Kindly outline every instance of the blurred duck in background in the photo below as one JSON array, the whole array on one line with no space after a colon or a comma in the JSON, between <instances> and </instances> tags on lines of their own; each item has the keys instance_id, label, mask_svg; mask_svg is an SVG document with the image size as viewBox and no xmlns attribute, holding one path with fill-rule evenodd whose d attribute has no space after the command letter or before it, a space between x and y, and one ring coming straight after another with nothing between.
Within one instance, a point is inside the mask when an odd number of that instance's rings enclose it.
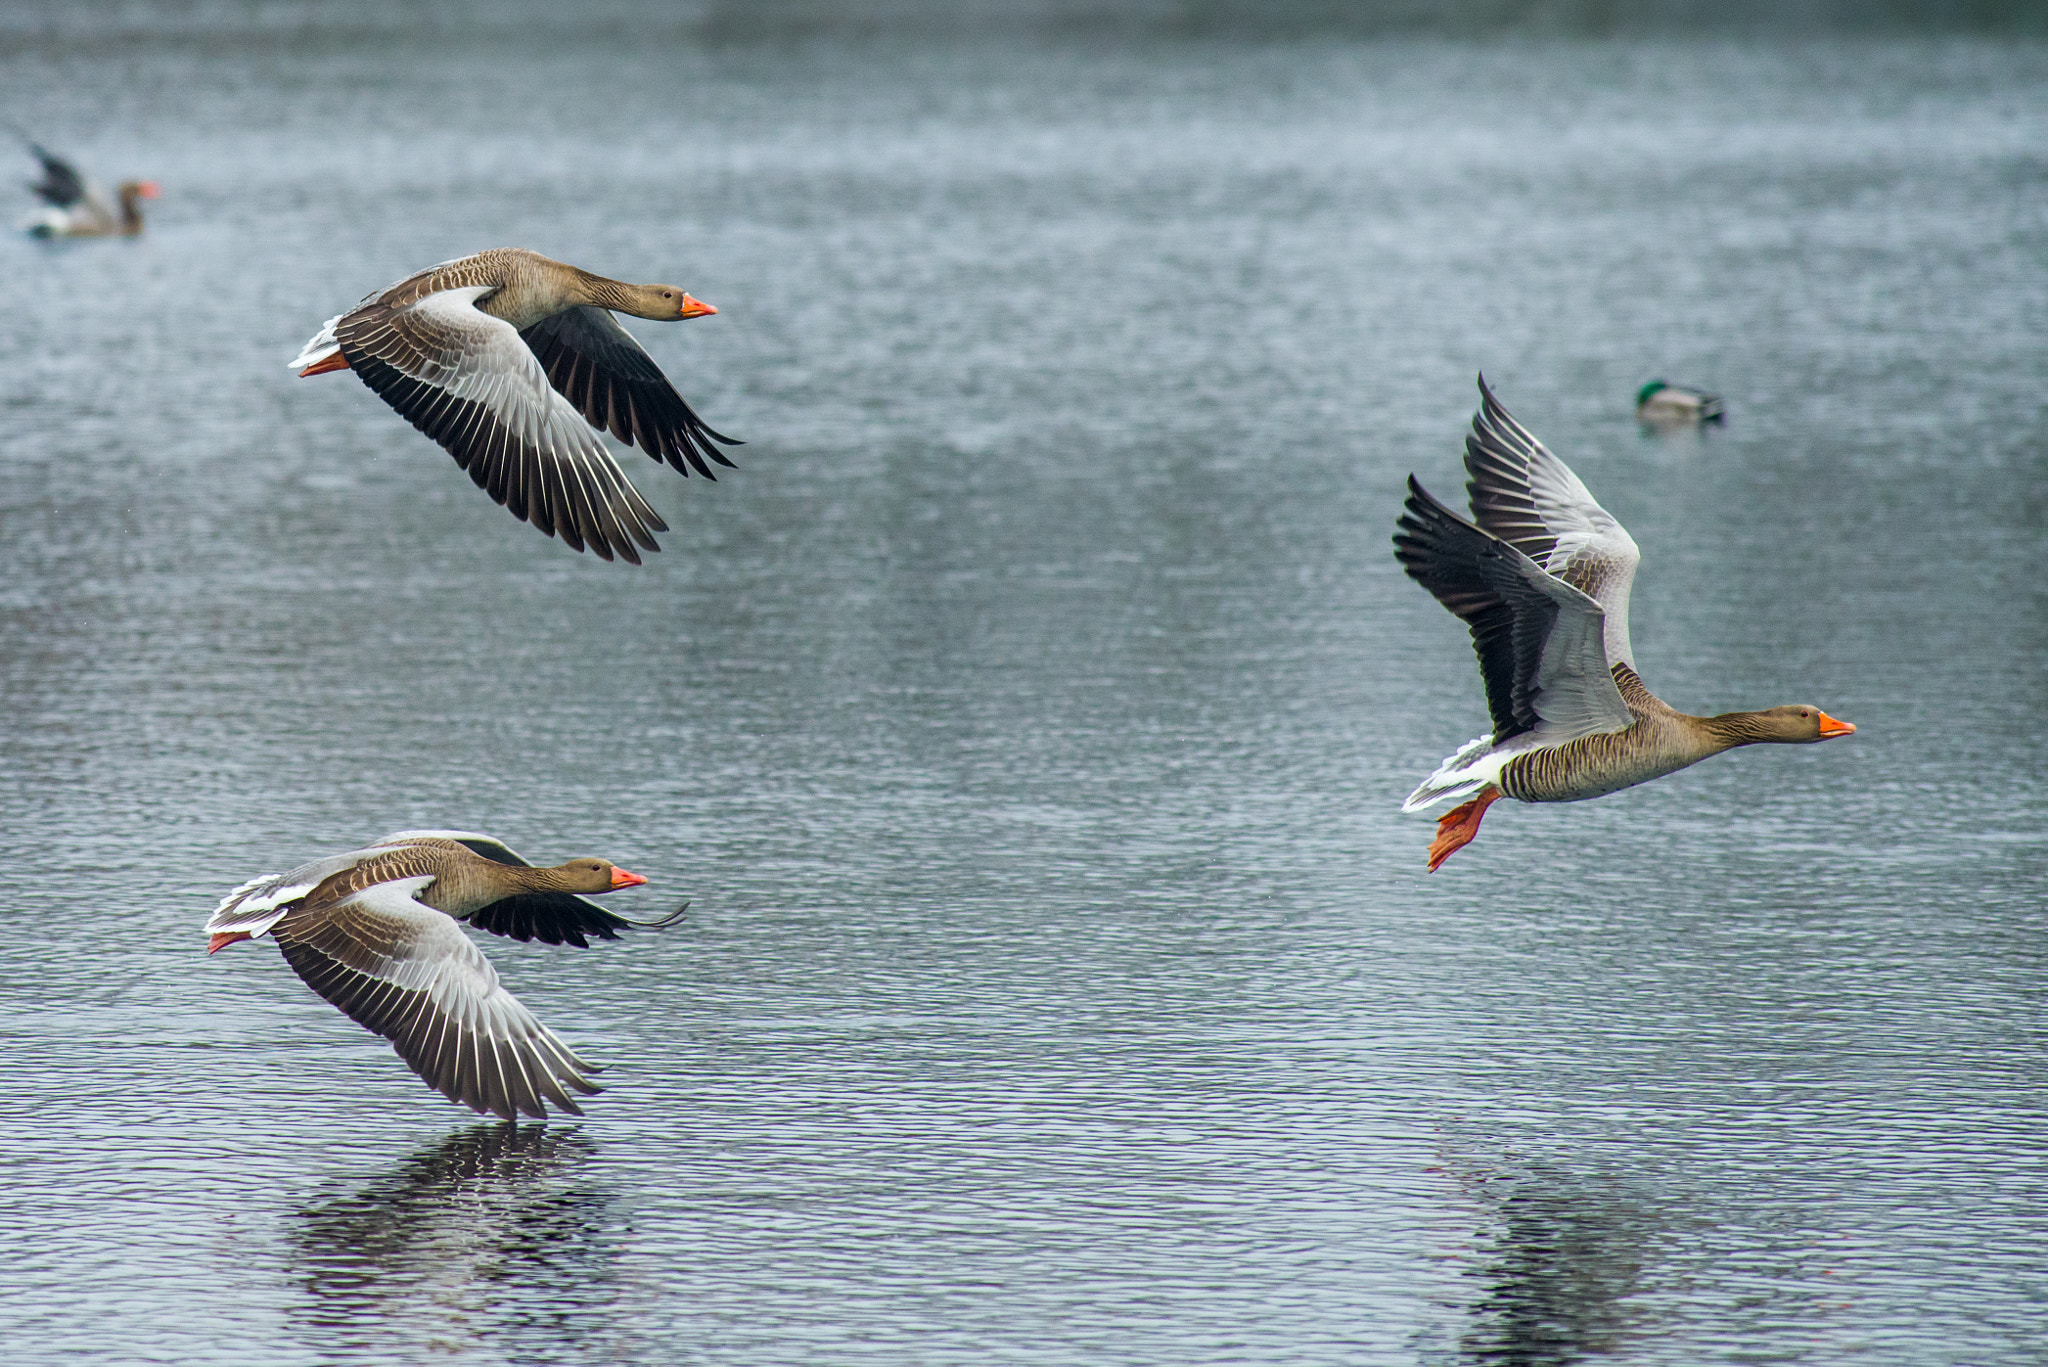
<instances>
[{"instance_id":1,"label":"blurred duck in background","mask_svg":"<svg viewBox=\"0 0 2048 1367\"><path fill-rule=\"evenodd\" d=\"M160 188L154 180L131 180L120 183L112 202L98 186L86 182L72 165L31 141L28 150L42 162L42 179L28 183L33 191L44 200L44 207L22 222L21 227L31 235L44 238L75 237L138 236L145 225L139 201L160 197Z\"/></svg>"},{"instance_id":2,"label":"blurred duck in background","mask_svg":"<svg viewBox=\"0 0 2048 1367\"><path fill-rule=\"evenodd\" d=\"M1645 428L1663 431L1721 423L1724 412L1720 396L1654 379L1644 386L1637 395L1636 412L1639 421Z\"/></svg>"}]
</instances>

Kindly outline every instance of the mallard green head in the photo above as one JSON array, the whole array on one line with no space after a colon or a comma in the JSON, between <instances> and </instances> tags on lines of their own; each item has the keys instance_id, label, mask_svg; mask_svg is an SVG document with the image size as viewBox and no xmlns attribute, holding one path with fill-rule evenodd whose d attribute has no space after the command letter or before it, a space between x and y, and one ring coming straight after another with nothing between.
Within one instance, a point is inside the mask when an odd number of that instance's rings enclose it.
<instances>
[{"instance_id":1,"label":"mallard green head","mask_svg":"<svg viewBox=\"0 0 2048 1367\"><path fill-rule=\"evenodd\" d=\"M1639 408L1650 399L1653 395L1670 387L1668 383L1661 380L1653 380L1642 387L1637 396L1636 403Z\"/></svg>"}]
</instances>

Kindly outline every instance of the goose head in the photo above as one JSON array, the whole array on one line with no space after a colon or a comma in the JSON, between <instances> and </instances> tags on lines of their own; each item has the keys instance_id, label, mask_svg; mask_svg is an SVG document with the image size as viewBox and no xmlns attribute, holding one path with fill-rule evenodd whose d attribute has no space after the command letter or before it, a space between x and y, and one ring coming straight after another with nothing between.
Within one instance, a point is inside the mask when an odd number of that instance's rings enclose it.
<instances>
[{"instance_id":1,"label":"goose head","mask_svg":"<svg viewBox=\"0 0 2048 1367\"><path fill-rule=\"evenodd\" d=\"M1812 743L1852 734L1858 729L1853 724L1831 717L1819 708L1808 704L1791 704L1758 711L1723 714L1710 720L1711 727L1732 744L1775 743Z\"/></svg>"},{"instance_id":2,"label":"goose head","mask_svg":"<svg viewBox=\"0 0 2048 1367\"><path fill-rule=\"evenodd\" d=\"M621 310L639 317L664 321L672 321L716 314L718 309L694 298L679 287L657 284L629 287L623 292L624 300Z\"/></svg>"},{"instance_id":3,"label":"goose head","mask_svg":"<svg viewBox=\"0 0 2048 1367\"><path fill-rule=\"evenodd\" d=\"M160 188L155 181L124 181L118 188L120 216L119 231L126 236L138 235L143 230L143 218L139 205L141 199L154 199L160 197Z\"/></svg>"},{"instance_id":4,"label":"goose head","mask_svg":"<svg viewBox=\"0 0 2048 1367\"><path fill-rule=\"evenodd\" d=\"M607 892L621 888L643 885L648 881L645 877L620 868L605 860L592 857L574 859L554 868L536 871L553 876L547 880L558 891L586 894Z\"/></svg>"}]
</instances>

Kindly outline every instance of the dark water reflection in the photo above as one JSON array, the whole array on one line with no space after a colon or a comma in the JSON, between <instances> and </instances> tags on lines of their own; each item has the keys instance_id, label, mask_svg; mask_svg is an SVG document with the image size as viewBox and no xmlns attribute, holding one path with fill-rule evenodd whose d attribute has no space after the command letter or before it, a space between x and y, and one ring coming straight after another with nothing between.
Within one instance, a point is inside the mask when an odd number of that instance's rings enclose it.
<instances>
[{"instance_id":1,"label":"dark water reflection","mask_svg":"<svg viewBox=\"0 0 2048 1367\"><path fill-rule=\"evenodd\" d=\"M592 1183L590 1142L578 1132L490 1123L458 1130L346 1195L319 1200L299 1212L292 1234L294 1259L310 1299L302 1314L311 1342L342 1354L373 1354L419 1344L439 1353L482 1342L503 1353L529 1334L544 1333L549 1343L580 1351L587 1336L603 1333L604 1313L619 1297L618 1244L621 1235L607 1194Z\"/></svg>"},{"instance_id":2,"label":"dark water reflection","mask_svg":"<svg viewBox=\"0 0 2048 1367\"><path fill-rule=\"evenodd\" d=\"M1480 1241L1484 1262L1469 1274L1478 1289L1469 1306L1472 1323L1462 1338L1458 1360L1493 1367L1556 1367L1614 1353L1625 1347L1629 1326L1628 1297L1635 1291L1656 1230L1640 1206L1628 1202L1618 1189L1600 1189L1569 1170L1535 1171L1487 1184L1473 1195L1492 1218Z\"/></svg>"}]
</instances>

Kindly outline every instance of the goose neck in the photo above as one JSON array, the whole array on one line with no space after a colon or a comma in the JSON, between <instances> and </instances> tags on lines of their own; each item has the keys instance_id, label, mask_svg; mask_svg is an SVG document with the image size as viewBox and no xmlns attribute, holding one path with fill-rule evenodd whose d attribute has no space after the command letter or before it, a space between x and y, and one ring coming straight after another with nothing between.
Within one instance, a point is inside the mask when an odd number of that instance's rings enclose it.
<instances>
[{"instance_id":1,"label":"goose neck","mask_svg":"<svg viewBox=\"0 0 2048 1367\"><path fill-rule=\"evenodd\" d=\"M1701 718L1691 718L1695 728L1712 747L1708 753L1715 753L1751 744L1764 743L1779 739L1764 723L1763 714L1755 711L1739 711Z\"/></svg>"}]
</instances>

